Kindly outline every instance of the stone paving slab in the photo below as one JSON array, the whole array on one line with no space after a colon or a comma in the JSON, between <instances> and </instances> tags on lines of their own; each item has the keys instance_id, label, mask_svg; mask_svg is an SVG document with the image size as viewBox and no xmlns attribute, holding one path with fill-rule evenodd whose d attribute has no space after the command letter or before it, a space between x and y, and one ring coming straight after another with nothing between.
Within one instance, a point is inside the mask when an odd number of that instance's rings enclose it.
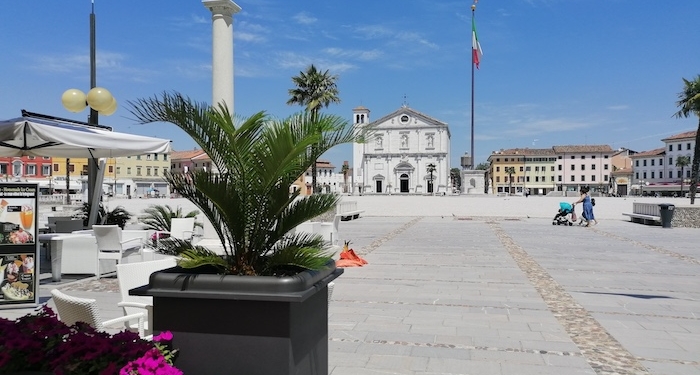
<instances>
[{"instance_id":1,"label":"stone paving slab","mask_svg":"<svg viewBox=\"0 0 700 375\"><path fill-rule=\"evenodd\" d=\"M700 374L700 269L696 229L666 229L635 224L616 218L603 219L593 228L551 226L551 217L475 216L468 221L452 215L404 216L369 216L340 224L340 239L353 241L351 246L370 263L363 268L349 268L337 281L329 311L329 370L331 375L402 374L419 375L496 374ZM59 284L45 283L40 288L44 300L56 286L74 295L97 299L105 320L122 314L115 304L119 299L115 279L87 280ZM0 310L0 317L9 317L26 311Z\"/></svg>"}]
</instances>

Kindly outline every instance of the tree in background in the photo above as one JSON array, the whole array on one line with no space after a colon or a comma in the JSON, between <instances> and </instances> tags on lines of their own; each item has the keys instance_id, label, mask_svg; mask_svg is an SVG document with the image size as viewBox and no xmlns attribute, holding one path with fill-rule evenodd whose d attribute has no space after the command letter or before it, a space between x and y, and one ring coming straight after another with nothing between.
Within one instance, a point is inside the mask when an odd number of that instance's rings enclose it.
<instances>
[{"instance_id":1,"label":"tree in background","mask_svg":"<svg viewBox=\"0 0 700 375\"><path fill-rule=\"evenodd\" d=\"M477 170L488 170L490 168L490 164L487 162L481 162L483 163L479 163L475 168Z\"/></svg>"},{"instance_id":2,"label":"tree in background","mask_svg":"<svg viewBox=\"0 0 700 375\"><path fill-rule=\"evenodd\" d=\"M680 195L682 198L683 194L683 181L685 176L684 175L684 168L690 165L690 157L688 156L678 156L676 160L675 166L681 169L680 191Z\"/></svg>"},{"instance_id":3,"label":"tree in background","mask_svg":"<svg viewBox=\"0 0 700 375\"><path fill-rule=\"evenodd\" d=\"M509 183L509 195L513 195L513 176L516 172L515 171L515 167L511 167L513 166L509 167L506 167L505 170L509 177L508 179Z\"/></svg>"},{"instance_id":4,"label":"tree in background","mask_svg":"<svg viewBox=\"0 0 700 375\"><path fill-rule=\"evenodd\" d=\"M458 189L456 190L461 191L461 187L462 183L461 178L461 170L458 168L451 168L450 171L450 175L452 182L453 189Z\"/></svg>"},{"instance_id":5,"label":"tree in background","mask_svg":"<svg viewBox=\"0 0 700 375\"><path fill-rule=\"evenodd\" d=\"M349 169L349 165L345 161L344 163L341 168L341 172L343 173L344 181L344 186L343 191L344 193L348 193L347 185L347 181Z\"/></svg>"},{"instance_id":6,"label":"tree in background","mask_svg":"<svg viewBox=\"0 0 700 375\"><path fill-rule=\"evenodd\" d=\"M288 90L290 98L287 102L288 105L298 105L305 106L306 111L310 112L312 121L316 121L321 108L327 107L332 103L340 103L339 93L336 82L339 76L329 74L329 70L321 72L312 64L307 68L306 72L300 72L298 76L292 77L292 81L296 87ZM312 184L314 193L317 192L317 166L315 161L312 166ZM321 156L318 152L318 145L311 145L311 155L314 161Z\"/></svg>"},{"instance_id":7,"label":"tree in background","mask_svg":"<svg viewBox=\"0 0 700 375\"><path fill-rule=\"evenodd\" d=\"M186 213L183 211L182 207L178 206L174 209L167 205L152 205L144 210L144 214L139 217L139 222L143 224L147 230L148 229L158 231L171 231L172 218L186 218L195 217L200 214L200 210L193 210ZM203 223L196 221L194 226L203 228Z\"/></svg>"},{"instance_id":8,"label":"tree in background","mask_svg":"<svg viewBox=\"0 0 700 375\"><path fill-rule=\"evenodd\" d=\"M697 190L698 176L700 169L700 74L694 80L690 81L683 78L684 86L683 91L678 94L679 99L676 103L680 110L673 115L678 118L687 118L692 114L698 117L698 128L696 132L695 146L691 169L690 194L690 203L694 205L695 195Z\"/></svg>"}]
</instances>

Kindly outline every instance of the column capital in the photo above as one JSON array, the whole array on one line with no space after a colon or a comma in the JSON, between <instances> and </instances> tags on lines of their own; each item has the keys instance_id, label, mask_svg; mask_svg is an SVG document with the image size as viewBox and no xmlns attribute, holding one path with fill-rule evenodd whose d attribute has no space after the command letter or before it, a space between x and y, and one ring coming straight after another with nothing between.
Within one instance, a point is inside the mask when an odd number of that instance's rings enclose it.
<instances>
[{"instance_id":1,"label":"column capital","mask_svg":"<svg viewBox=\"0 0 700 375\"><path fill-rule=\"evenodd\" d=\"M230 0L202 0L202 4L212 12L212 14L222 14L230 16L237 13L241 11L241 7L234 2Z\"/></svg>"}]
</instances>

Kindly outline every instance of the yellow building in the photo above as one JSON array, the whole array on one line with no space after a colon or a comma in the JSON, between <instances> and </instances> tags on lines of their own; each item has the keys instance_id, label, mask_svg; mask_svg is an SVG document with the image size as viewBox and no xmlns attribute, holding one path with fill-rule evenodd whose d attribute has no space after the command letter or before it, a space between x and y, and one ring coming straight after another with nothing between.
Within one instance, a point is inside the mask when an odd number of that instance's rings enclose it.
<instances>
[{"instance_id":1,"label":"yellow building","mask_svg":"<svg viewBox=\"0 0 700 375\"><path fill-rule=\"evenodd\" d=\"M491 193L495 194L502 193L521 194L526 191L533 195L545 195L555 189L555 165L557 158L555 151L551 148L545 149L516 148L496 151L491 154L488 159L490 166L489 170ZM508 170L511 166L513 174L509 175Z\"/></svg>"},{"instance_id":2,"label":"yellow building","mask_svg":"<svg viewBox=\"0 0 700 375\"><path fill-rule=\"evenodd\" d=\"M170 189L162 177L170 168L169 154L146 154L144 155L106 159L104 171L103 189L106 194L124 197L130 196L139 197L147 197L157 195L168 195ZM81 180L86 178L88 174L88 158L70 158L68 166L71 189L77 191L82 190ZM63 186L66 176L66 158L53 157L52 162L52 175L55 186L59 189Z\"/></svg>"},{"instance_id":3,"label":"yellow building","mask_svg":"<svg viewBox=\"0 0 700 375\"><path fill-rule=\"evenodd\" d=\"M111 186L110 191L117 196L139 197L143 198L157 196L165 196L169 195L170 191L168 184L164 179L165 174L170 170L170 162L168 154L146 154L142 155L116 158L112 170L109 164L106 169L105 185Z\"/></svg>"}]
</instances>

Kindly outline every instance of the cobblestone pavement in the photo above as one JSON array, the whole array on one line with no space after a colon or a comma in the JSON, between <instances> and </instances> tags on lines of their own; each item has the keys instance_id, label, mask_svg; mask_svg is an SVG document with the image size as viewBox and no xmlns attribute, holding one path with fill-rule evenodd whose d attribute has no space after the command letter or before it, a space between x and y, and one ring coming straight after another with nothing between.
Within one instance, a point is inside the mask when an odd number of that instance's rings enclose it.
<instances>
[{"instance_id":1,"label":"cobblestone pavement","mask_svg":"<svg viewBox=\"0 0 700 375\"><path fill-rule=\"evenodd\" d=\"M700 268L697 229L666 229L607 218L593 228L553 226L550 219L488 215L442 215L438 216L374 216L340 223L340 241L351 240L351 246L370 263L362 268L348 268L337 280L329 310L329 370L331 375L405 374L409 375L506 374L588 374L607 375L648 374L661 375L700 374ZM55 284L45 282L40 289L44 301L54 287L73 295L97 298L104 320L122 314L116 306L119 296L116 278L98 280L87 279ZM0 316L12 315L6 310L0 310Z\"/></svg>"},{"instance_id":2,"label":"cobblestone pavement","mask_svg":"<svg viewBox=\"0 0 700 375\"><path fill-rule=\"evenodd\" d=\"M366 267L348 270L337 281L329 317L332 375L369 374L700 374L700 293L695 286L700 270L696 261L700 252L695 244L696 230L688 229L667 230L619 221L605 221L593 228L552 226L550 220L501 217L450 217L365 218L347 223L340 240L352 238L353 246L370 263ZM380 231L384 236L367 236Z\"/></svg>"}]
</instances>

